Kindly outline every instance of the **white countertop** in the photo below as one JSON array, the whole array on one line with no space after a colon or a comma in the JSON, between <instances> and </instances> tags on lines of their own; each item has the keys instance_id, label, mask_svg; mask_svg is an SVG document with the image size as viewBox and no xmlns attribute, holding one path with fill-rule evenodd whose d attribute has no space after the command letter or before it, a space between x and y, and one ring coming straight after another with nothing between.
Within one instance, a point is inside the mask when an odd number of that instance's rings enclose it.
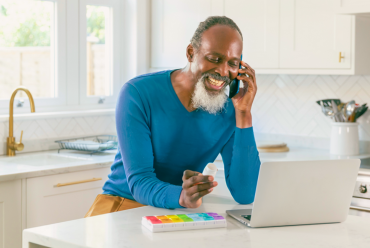
<instances>
[{"instance_id":1,"label":"white countertop","mask_svg":"<svg viewBox=\"0 0 370 248\"><path fill-rule=\"evenodd\" d=\"M26 153L19 153L14 157L0 156L0 181L5 181L63 173L106 167L110 167L114 159L117 150L108 151L91 155L83 152L65 150L61 150L59 154L57 150L51 150L53 151ZM370 158L370 154L361 154L357 156L343 156L331 155L328 150L313 149L296 147L291 147L289 152L283 153L260 153L261 162L276 161L318 160L356 158L363 159ZM223 165L222 160L216 160L215 163L220 169L223 169ZM364 169L360 169L362 173L368 173L370 176L370 165ZM221 159L220 155L217 159Z\"/></svg>"},{"instance_id":2,"label":"white countertop","mask_svg":"<svg viewBox=\"0 0 370 248\"><path fill-rule=\"evenodd\" d=\"M77 171L99 168L106 167L110 167L115 158L116 150L107 151L103 153L98 153L91 155L86 153L67 150L61 150L59 154L57 150L51 150L53 151L25 153L18 153L15 157L0 156L0 181L5 181L49 175L56 174L67 173Z\"/></svg>"},{"instance_id":3,"label":"white countertop","mask_svg":"<svg viewBox=\"0 0 370 248\"><path fill-rule=\"evenodd\" d=\"M149 247L153 248L180 247L250 247L256 248L285 247L303 248L314 247L338 247L369 248L370 240L370 218L354 216L349 216L344 223L329 224L252 229L227 216L225 210L230 209L251 208L251 205L239 205L232 198L225 184L222 172L215 176L220 185L210 195L205 197L202 206L197 209L179 209L171 210L156 208L150 206L93 217L23 230L23 247L28 248L28 241L48 247L78 248L85 247ZM195 212L217 212L227 218L227 228L181 231L162 233L151 233L141 226L141 217L149 215L177 214Z\"/></svg>"}]
</instances>

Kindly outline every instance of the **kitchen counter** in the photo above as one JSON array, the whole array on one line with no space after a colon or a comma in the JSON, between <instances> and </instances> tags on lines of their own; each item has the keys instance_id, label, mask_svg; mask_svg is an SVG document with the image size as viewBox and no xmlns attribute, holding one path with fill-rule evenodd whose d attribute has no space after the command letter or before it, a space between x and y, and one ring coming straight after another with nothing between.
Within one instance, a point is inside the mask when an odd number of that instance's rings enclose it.
<instances>
[{"instance_id":1,"label":"kitchen counter","mask_svg":"<svg viewBox=\"0 0 370 248\"><path fill-rule=\"evenodd\" d=\"M61 150L59 154L57 150L51 150L53 151L26 153L19 153L14 157L0 156L0 181L6 181L27 178L49 175L66 173L91 169L107 167L110 167L114 159L117 150L108 151L91 155L86 153L75 151L65 150ZM354 158L365 159L370 158L370 154L361 154L357 156L345 156L331 155L328 150L313 149L296 147L290 147L290 151L285 153L260 153L261 162L276 161L318 160L337 159L345 159ZM215 163L219 169L223 170L223 163L219 155ZM366 172L370 174L370 166L366 166L360 169L362 172Z\"/></svg>"},{"instance_id":2,"label":"kitchen counter","mask_svg":"<svg viewBox=\"0 0 370 248\"><path fill-rule=\"evenodd\" d=\"M349 216L344 223L264 228L249 228L226 215L225 210L232 209L252 208L252 205L239 205L232 198L226 186L222 172L217 174L216 178L219 184L211 194L205 197L202 206L197 209L179 209L171 210L156 208L148 206L130 210L70 221L56 224L27 229L23 231L23 248L29 247L28 243L30 242L48 247L78 248L85 247L158 247L162 248L169 247L251 247L255 248L272 247L305 247L339 247L368 248L370 241L370 218L353 216ZM227 218L227 228L181 231L162 233L152 233L141 226L141 216L154 215L190 213L198 212L217 212Z\"/></svg>"},{"instance_id":3,"label":"kitchen counter","mask_svg":"<svg viewBox=\"0 0 370 248\"><path fill-rule=\"evenodd\" d=\"M5 181L28 178L42 176L72 172L106 167L110 167L115 158L116 150L107 151L91 155L86 153L75 151L65 150L61 150L59 154L57 150L50 150L52 151L27 153L18 153L15 157L0 156L0 182Z\"/></svg>"}]
</instances>

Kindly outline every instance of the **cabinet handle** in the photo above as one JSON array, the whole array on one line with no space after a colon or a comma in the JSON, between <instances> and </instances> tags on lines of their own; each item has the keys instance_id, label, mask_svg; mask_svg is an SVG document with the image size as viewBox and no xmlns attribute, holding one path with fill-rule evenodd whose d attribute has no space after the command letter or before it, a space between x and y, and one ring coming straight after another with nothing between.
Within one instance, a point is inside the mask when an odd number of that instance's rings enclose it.
<instances>
[{"instance_id":1,"label":"cabinet handle","mask_svg":"<svg viewBox=\"0 0 370 248\"><path fill-rule=\"evenodd\" d=\"M344 59L344 55L343 57L341 52L339 52L339 63L341 63L341 60Z\"/></svg>"},{"instance_id":2,"label":"cabinet handle","mask_svg":"<svg viewBox=\"0 0 370 248\"><path fill-rule=\"evenodd\" d=\"M57 187L61 187L71 185L84 183L96 181L102 180L102 178L94 178L90 179L78 181L66 183L59 183L56 185L54 186Z\"/></svg>"}]
</instances>

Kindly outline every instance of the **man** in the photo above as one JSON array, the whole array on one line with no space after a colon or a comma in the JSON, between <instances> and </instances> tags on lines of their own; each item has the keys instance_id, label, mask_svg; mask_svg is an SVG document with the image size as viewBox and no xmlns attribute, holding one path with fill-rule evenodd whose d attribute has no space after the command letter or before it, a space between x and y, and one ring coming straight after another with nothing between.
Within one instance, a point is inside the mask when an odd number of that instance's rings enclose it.
<instances>
[{"instance_id":1,"label":"man","mask_svg":"<svg viewBox=\"0 0 370 248\"><path fill-rule=\"evenodd\" d=\"M220 152L224 161L226 183L234 199L240 204L249 204L253 202L260 165L259 155L256 146L252 126L251 108L257 90L255 72L248 64L240 60L243 48L242 35L236 24L230 18L214 16L209 18L200 24L186 50L188 64L182 69L165 71L139 76L129 81L122 87L116 109L116 123L119 142L119 148L108 179L103 188L104 192L96 198L86 217L148 205L164 208L198 208L202 202L202 197L210 193L217 184L212 176L204 176L200 173L208 163L214 161ZM224 89L235 78L240 79L244 87L231 100L225 95ZM245 68L239 70L239 63Z\"/></svg>"}]
</instances>

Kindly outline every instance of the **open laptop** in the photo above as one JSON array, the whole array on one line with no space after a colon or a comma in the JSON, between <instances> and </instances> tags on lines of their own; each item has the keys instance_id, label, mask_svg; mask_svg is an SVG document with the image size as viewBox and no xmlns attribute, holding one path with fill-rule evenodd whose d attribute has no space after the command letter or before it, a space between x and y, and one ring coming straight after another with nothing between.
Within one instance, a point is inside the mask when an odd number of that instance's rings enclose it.
<instances>
[{"instance_id":1,"label":"open laptop","mask_svg":"<svg viewBox=\"0 0 370 248\"><path fill-rule=\"evenodd\" d=\"M348 213L360 165L360 159L349 159L345 160L305 161L273 162L266 162L261 165L253 209L226 210L227 214L244 224L250 227L264 227L311 224L342 222L346 220Z\"/></svg>"}]
</instances>

